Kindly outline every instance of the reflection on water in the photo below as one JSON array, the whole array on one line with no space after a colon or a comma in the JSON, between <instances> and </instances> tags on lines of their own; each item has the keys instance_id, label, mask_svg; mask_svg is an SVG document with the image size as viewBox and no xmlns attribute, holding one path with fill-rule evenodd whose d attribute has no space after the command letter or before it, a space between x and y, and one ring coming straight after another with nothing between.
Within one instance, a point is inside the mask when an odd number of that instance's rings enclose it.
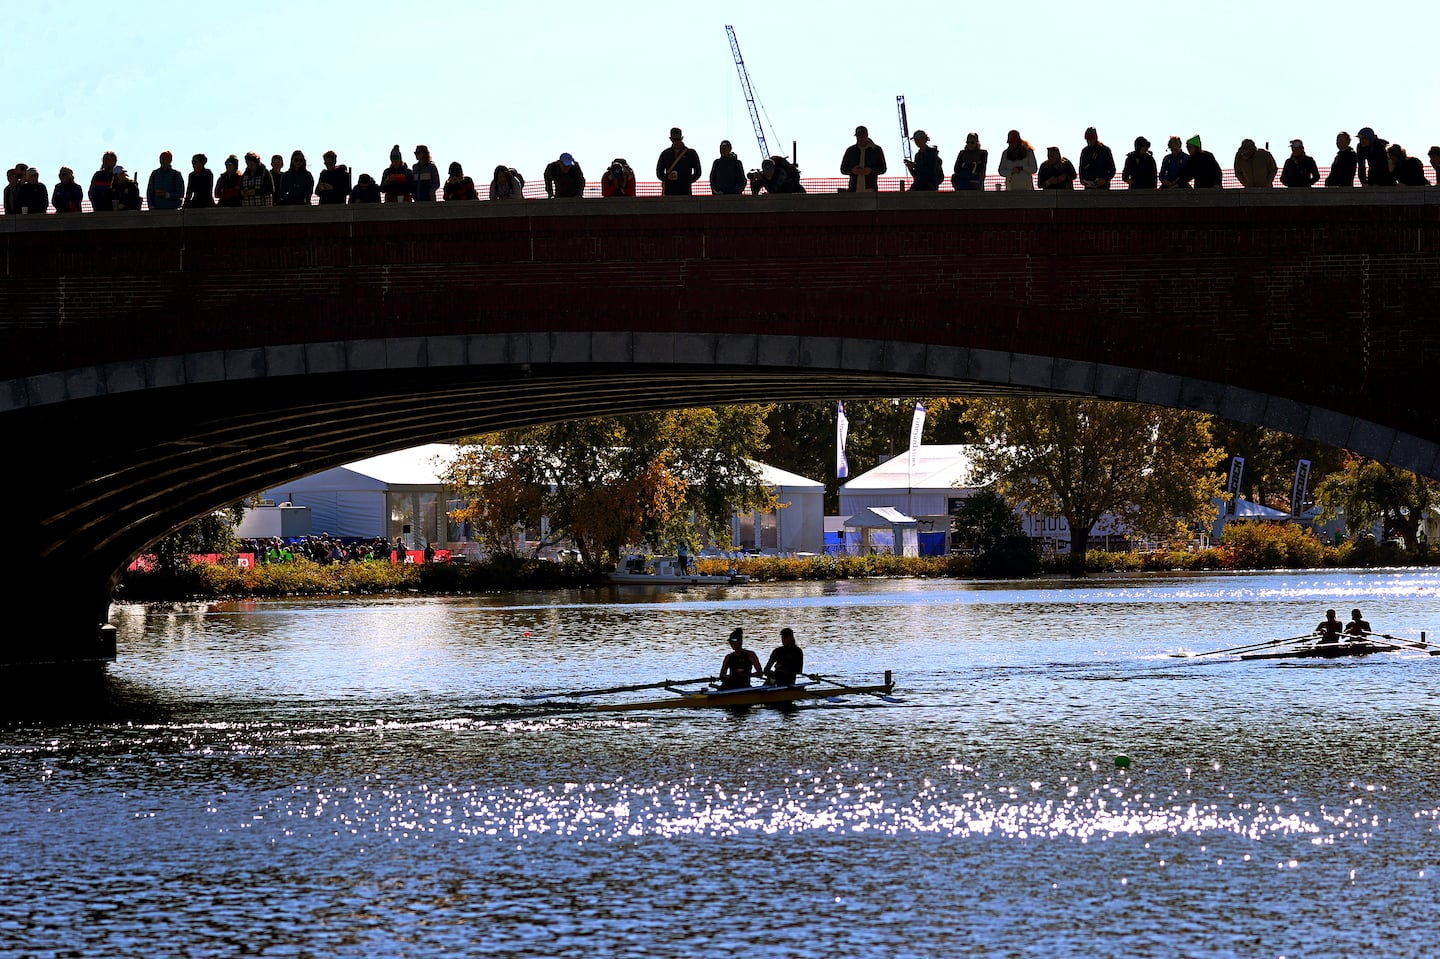
<instances>
[{"instance_id":1,"label":"reflection on water","mask_svg":"<svg viewBox=\"0 0 1440 959\"><path fill-rule=\"evenodd\" d=\"M1440 799L1434 729L1440 717L1440 659L1417 651L1350 661L1233 662L1171 656L1305 631L1330 607L1360 606L1379 630L1413 637L1440 624L1439 577L1428 572L1193 576L1040 585L864 582L631 595L605 593L378 602L281 602L122 612L121 657L104 681L102 707L0 726L0 956L125 955L657 955L734 950L768 956L1422 956L1439 933ZM569 700L526 701L523 695L713 673L737 624L763 656L784 624L796 628L810 669L853 683L895 670L900 704L852 695L783 712L584 714Z\"/></svg>"}]
</instances>

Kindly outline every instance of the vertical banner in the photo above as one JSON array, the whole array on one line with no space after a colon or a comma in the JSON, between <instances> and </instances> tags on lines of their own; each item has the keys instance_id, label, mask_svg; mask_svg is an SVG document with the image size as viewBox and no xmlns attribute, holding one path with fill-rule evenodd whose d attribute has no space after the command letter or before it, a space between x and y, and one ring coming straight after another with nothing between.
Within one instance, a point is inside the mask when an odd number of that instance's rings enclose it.
<instances>
[{"instance_id":1,"label":"vertical banner","mask_svg":"<svg viewBox=\"0 0 1440 959\"><path fill-rule=\"evenodd\" d=\"M1230 496L1227 508L1227 513L1234 514L1237 510L1237 501L1241 487L1245 458L1236 455L1232 460L1227 490Z\"/></svg>"},{"instance_id":2,"label":"vertical banner","mask_svg":"<svg viewBox=\"0 0 1440 959\"><path fill-rule=\"evenodd\" d=\"M914 409L910 434L909 457L909 468L912 473L918 462L918 452L920 448L926 412L922 404L917 402Z\"/></svg>"},{"instance_id":3,"label":"vertical banner","mask_svg":"<svg viewBox=\"0 0 1440 959\"><path fill-rule=\"evenodd\" d=\"M845 453L845 449L848 435L848 421L845 411L843 401L839 401L837 410L836 429L836 474L838 479L844 479L848 477L848 464Z\"/></svg>"},{"instance_id":4,"label":"vertical banner","mask_svg":"<svg viewBox=\"0 0 1440 959\"><path fill-rule=\"evenodd\" d=\"M1299 514L1304 505L1308 491L1308 484L1310 476L1311 460L1302 459L1297 462L1297 468L1292 493L1291 512L1292 516Z\"/></svg>"}]
</instances>

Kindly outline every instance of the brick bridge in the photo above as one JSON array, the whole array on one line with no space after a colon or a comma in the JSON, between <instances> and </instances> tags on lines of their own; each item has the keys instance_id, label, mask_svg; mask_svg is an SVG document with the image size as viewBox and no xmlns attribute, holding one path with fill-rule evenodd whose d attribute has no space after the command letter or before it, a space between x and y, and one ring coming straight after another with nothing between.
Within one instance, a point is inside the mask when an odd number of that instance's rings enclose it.
<instances>
[{"instance_id":1,"label":"brick bridge","mask_svg":"<svg viewBox=\"0 0 1440 959\"><path fill-rule=\"evenodd\" d=\"M1440 367L1440 191L1396 190L1147 193L905 194L543 201L3 218L0 293L0 419L12 458L3 478L10 533L0 568L0 595L50 624L42 635L12 635L2 659L78 658L93 653L114 576L133 554L181 523L282 481L381 452L484 430L669 406L1010 391L1132 400L1209 412L1343 446L1430 476L1440 476L1440 425L1429 379Z\"/></svg>"}]
</instances>

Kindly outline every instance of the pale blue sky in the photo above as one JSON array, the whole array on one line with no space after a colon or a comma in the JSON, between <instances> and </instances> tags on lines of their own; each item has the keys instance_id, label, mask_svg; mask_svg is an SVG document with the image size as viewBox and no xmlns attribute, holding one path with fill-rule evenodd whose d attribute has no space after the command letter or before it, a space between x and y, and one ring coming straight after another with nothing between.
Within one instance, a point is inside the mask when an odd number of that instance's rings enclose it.
<instances>
[{"instance_id":1,"label":"pale blue sky","mask_svg":"<svg viewBox=\"0 0 1440 959\"><path fill-rule=\"evenodd\" d=\"M48 185L64 163L85 183L107 147L143 179L166 147L184 171L193 152L206 152L215 171L226 153L305 151L313 169L329 147L357 172L379 173L397 141L409 162L416 143L427 142L442 168L456 158L479 183L501 162L534 180L561 151L573 152L593 181L613 156L624 156L648 179L671 126L680 124L708 166L720 139L729 138L748 168L760 160L723 26L734 24L756 90L787 154L794 139L805 176L834 176L856 123L867 124L898 170L900 146L894 96L905 94L912 128L926 128L949 165L971 129L995 155L1012 126L1039 148L1055 143L1075 158L1092 123L1120 158L1143 133L1162 151L1166 135L1199 133L1225 166L1248 135L1283 159L1289 139L1299 135L1322 165L1331 160L1335 132L1367 126L1419 156L1440 139L1439 3L1223 3L1160 3L1104 5L1092 20L1078 15L1087 5L922 3L526 4L265 3L239 4L0 2L8 39L0 67L0 162L37 165Z\"/></svg>"}]
</instances>

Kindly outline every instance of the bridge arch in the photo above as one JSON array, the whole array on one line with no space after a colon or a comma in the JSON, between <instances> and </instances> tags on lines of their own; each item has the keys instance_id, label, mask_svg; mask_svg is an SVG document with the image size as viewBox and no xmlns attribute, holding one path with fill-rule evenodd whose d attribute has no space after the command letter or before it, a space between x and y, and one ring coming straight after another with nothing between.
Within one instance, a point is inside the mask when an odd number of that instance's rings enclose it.
<instances>
[{"instance_id":1,"label":"bridge arch","mask_svg":"<svg viewBox=\"0 0 1440 959\"><path fill-rule=\"evenodd\" d=\"M665 407L923 394L1014 393L1099 397L1197 410L1338 445L1435 477L1440 469L1440 435L1425 385L1436 355L1437 214L1428 197L1252 199L1231 194L1214 198L1088 198L820 197L732 206L720 200L559 204L520 216L484 203L465 211L300 211L263 220L127 214L89 224L0 229L10 255L0 297L7 350L0 358L0 421L33 466L6 480L28 549L0 561L10 599L74 611L74 633L103 620L112 575L129 556L183 521L290 478L417 443L532 423ZM1308 343L1361 345L1352 373L1338 378L1311 359ZM1152 250L1157 230L1186 245L1182 259ZM100 275L83 271L85 249L105 251ZM454 241L491 258L457 260ZM90 585L85 603L73 597L77 577Z\"/></svg>"}]
</instances>

